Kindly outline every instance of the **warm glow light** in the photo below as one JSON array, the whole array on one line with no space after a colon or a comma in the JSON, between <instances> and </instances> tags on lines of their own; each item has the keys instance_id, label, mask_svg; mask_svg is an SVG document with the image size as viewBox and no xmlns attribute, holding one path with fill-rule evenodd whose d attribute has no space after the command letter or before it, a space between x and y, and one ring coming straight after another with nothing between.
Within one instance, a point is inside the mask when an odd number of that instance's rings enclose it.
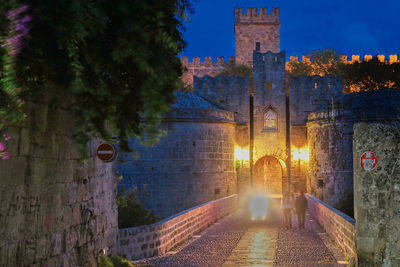
<instances>
[{"instance_id":1,"label":"warm glow light","mask_svg":"<svg viewBox=\"0 0 400 267\"><path fill-rule=\"evenodd\" d=\"M251 199L250 207L252 212L252 220L259 218L263 220L266 218L267 209L268 205L268 201L266 196L260 194L255 196Z\"/></svg>"},{"instance_id":2,"label":"warm glow light","mask_svg":"<svg viewBox=\"0 0 400 267\"><path fill-rule=\"evenodd\" d=\"M309 152L307 148L303 148L299 149L298 148L294 148L292 152L292 159L295 160L299 160L308 161L309 159Z\"/></svg>"},{"instance_id":3,"label":"warm glow light","mask_svg":"<svg viewBox=\"0 0 400 267\"><path fill-rule=\"evenodd\" d=\"M239 147L238 146L235 150L235 159L238 160L249 160L249 150L247 149L243 149Z\"/></svg>"}]
</instances>

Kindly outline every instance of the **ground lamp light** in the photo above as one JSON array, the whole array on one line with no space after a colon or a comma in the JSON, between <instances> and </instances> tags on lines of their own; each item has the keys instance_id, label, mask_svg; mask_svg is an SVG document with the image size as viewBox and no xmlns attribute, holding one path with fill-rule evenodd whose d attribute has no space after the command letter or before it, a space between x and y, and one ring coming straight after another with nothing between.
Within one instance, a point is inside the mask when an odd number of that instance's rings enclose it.
<instances>
[{"instance_id":1,"label":"ground lamp light","mask_svg":"<svg viewBox=\"0 0 400 267\"><path fill-rule=\"evenodd\" d=\"M237 147L235 150L235 158L238 168L238 163L241 162L241 166L243 169L243 161L249 161L249 149Z\"/></svg>"}]
</instances>

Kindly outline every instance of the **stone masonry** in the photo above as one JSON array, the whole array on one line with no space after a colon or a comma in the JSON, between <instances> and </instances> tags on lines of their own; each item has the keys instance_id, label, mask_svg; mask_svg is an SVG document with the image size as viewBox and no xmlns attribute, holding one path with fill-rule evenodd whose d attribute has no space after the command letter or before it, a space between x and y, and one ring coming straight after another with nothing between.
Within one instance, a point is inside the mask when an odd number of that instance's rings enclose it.
<instances>
[{"instance_id":1,"label":"stone masonry","mask_svg":"<svg viewBox=\"0 0 400 267\"><path fill-rule=\"evenodd\" d=\"M2 204L0 208L0 266L95 266L97 257L103 254L103 249L106 253L113 252L117 227L117 211L115 200L116 178L111 164L104 163L95 158L95 150L100 141L92 140L89 144L89 158L83 163L71 135L73 116L70 110L64 104L53 108L46 103L27 103L28 121L23 127L8 126L5 131L13 137L7 145L11 155L10 159L0 161L0 196Z\"/></svg>"},{"instance_id":2,"label":"stone masonry","mask_svg":"<svg viewBox=\"0 0 400 267\"><path fill-rule=\"evenodd\" d=\"M238 199L237 195L232 195L227 197L223 198L203 204L181 212L154 224L145 226L121 229L119 231L117 244L118 248L118 254L124 255L129 259L138 259L162 255L175 246L183 242L195 234L200 232L208 227L215 222L227 215L236 211Z\"/></svg>"},{"instance_id":3,"label":"stone masonry","mask_svg":"<svg viewBox=\"0 0 400 267\"><path fill-rule=\"evenodd\" d=\"M138 154L137 158L130 153L121 153L122 162L117 163L117 168L123 179L120 185L133 191L139 200L143 203L144 207L153 211L158 218L165 218L200 204L233 194L237 192L236 170L234 164L234 143L235 129L233 121L234 117L233 113L219 109L200 96L192 93L178 93L176 101L171 112L166 115L161 126L167 133L154 147L145 147L135 138L130 139L129 144Z\"/></svg>"},{"instance_id":4,"label":"stone masonry","mask_svg":"<svg viewBox=\"0 0 400 267\"><path fill-rule=\"evenodd\" d=\"M256 50L262 53L270 51L274 53L280 53L280 20L279 15L280 11L279 8L273 8L272 13L268 13L267 8L262 8L258 10L255 8L247 8L247 14L244 14L242 8L235 8L235 32L236 54L235 60L236 64L242 64L252 66L253 58L253 51Z\"/></svg>"},{"instance_id":5,"label":"stone masonry","mask_svg":"<svg viewBox=\"0 0 400 267\"><path fill-rule=\"evenodd\" d=\"M320 107L321 110L308 114L307 131L308 145L310 152L308 192L319 198L330 205L334 206L340 199L353 192L353 162L352 158L353 150L353 125L358 122L371 122L399 123L400 113L400 92L395 90L376 90L378 91L362 92L355 94L346 94L335 100L330 104Z\"/></svg>"},{"instance_id":6,"label":"stone masonry","mask_svg":"<svg viewBox=\"0 0 400 267\"><path fill-rule=\"evenodd\" d=\"M352 218L328 205L317 198L309 194L306 195L308 202L308 211L318 222L322 227L342 250L346 253L348 257L352 258L356 257L355 238L355 220Z\"/></svg>"},{"instance_id":7,"label":"stone masonry","mask_svg":"<svg viewBox=\"0 0 400 267\"><path fill-rule=\"evenodd\" d=\"M399 159L400 149L400 129L398 125L396 127L382 124L371 124L361 123L354 126L354 142L353 146L354 166L355 198L356 242L356 246L359 266L400 266L400 163ZM376 167L369 171L362 168L360 162L362 154L369 151L375 153L378 160Z\"/></svg>"}]
</instances>

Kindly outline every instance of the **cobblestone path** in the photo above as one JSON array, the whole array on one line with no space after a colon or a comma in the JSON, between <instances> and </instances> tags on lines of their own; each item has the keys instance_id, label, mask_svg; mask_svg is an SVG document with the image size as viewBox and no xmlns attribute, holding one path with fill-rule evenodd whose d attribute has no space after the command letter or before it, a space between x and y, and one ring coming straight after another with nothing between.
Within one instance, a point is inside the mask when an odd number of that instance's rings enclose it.
<instances>
[{"instance_id":1,"label":"cobblestone path","mask_svg":"<svg viewBox=\"0 0 400 267\"><path fill-rule=\"evenodd\" d=\"M332 243L329 237L319 225L311 216L307 214L305 222L305 229L297 230L297 217L292 215L292 225L294 228L288 230L281 226L279 230L275 256L275 261L274 266L280 267L285 266L303 267L304 266L322 266L326 267L331 266L348 266L348 262L344 261L344 256L340 250Z\"/></svg>"},{"instance_id":2,"label":"cobblestone path","mask_svg":"<svg viewBox=\"0 0 400 267\"><path fill-rule=\"evenodd\" d=\"M305 229L299 230L295 228L287 230L277 223L261 221L251 221L242 210L224 218L201 233L165 255L135 262L135 266L180 266L184 267L195 266L221 266L225 267L244 266L291 266L295 267L310 266L344 266L348 265L339 249L333 244L323 230L313 218L307 215ZM297 222L293 216L293 226L297 226Z\"/></svg>"},{"instance_id":3,"label":"cobblestone path","mask_svg":"<svg viewBox=\"0 0 400 267\"><path fill-rule=\"evenodd\" d=\"M232 215L225 217L210 227L181 246L161 257L156 257L137 262L138 266L145 266L176 267L180 266L184 267L197 266L222 266L243 235L247 231L248 225L248 221L244 213L240 211Z\"/></svg>"},{"instance_id":4,"label":"cobblestone path","mask_svg":"<svg viewBox=\"0 0 400 267\"><path fill-rule=\"evenodd\" d=\"M278 231L277 226L269 223L258 222L256 221L249 226L247 231L242 238L223 265L223 267L236 266L274 266L275 249L278 236Z\"/></svg>"}]
</instances>

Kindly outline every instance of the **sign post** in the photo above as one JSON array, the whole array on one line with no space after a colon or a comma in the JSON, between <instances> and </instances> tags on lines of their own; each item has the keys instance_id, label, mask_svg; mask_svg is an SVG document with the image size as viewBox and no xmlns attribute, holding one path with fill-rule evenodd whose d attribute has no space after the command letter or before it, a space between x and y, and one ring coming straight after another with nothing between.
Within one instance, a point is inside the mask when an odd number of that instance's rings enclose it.
<instances>
[{"instance_id":1,"label":"sign post","mask_svg":"<svg viewBox=\"0 0 400 267\"><path fill-rule=\"evenodd\" d=\"M106 143L104 143L98 146L96 154L99 159L106 162L110 162L114 160L116 155L116 153L115 149L113 145Z\"/></svg>"},{"instance_id":2,"label":"sign post","mask_svg":"<svg viewBox=\"0 0 400 267\"><path fill-rule=\"evenodd\" d=\"M362 168L367 171L369 171L373 170L376 166L378 162L378 159L374 152L372 152L368 151L363 153L360 159L360 163Z\"/></svg>"}]
</instances>

